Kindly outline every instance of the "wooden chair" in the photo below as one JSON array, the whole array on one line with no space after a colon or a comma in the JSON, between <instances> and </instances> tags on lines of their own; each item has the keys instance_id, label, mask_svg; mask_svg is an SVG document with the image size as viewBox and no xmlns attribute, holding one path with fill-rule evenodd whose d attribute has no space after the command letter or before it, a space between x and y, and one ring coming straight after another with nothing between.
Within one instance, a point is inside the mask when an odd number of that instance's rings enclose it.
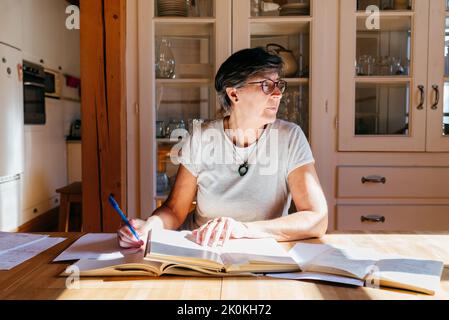
<instances>
[{"instance_id":1,"label":"wooden chair","mask_svg":"<svg viewBox=\"0 0 449 320\"><path fill-rule=\"evenodd\" d=\"M71 203L77 203L82 204L82 186L81 182L75 182L62 188L56 190L56 192L60 194L60 198L59 221L59 232L68 232L68 228L71 209Z\"/></svg>"}]
</instances>

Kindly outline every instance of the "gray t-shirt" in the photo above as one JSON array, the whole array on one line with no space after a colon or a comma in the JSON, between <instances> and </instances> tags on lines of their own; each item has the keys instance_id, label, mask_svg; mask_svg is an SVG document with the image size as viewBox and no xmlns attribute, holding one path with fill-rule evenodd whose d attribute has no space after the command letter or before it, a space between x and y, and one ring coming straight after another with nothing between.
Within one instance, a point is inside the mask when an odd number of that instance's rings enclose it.
<instances>
[{"instance_id":1,"label":"gray t-shirt","mask_svg":"<svg viewBox=\"0 0 449 320\"><path fill-rule=\"evenodd\" d=\"M219 217L230 217L238 221L246 222L272 219L287 215L292 200L288 184L287 177L295 169L306 164L313 163L314 159L308 142L302 130L297 124L277 119L274 123L268 124L257 142L245 148L241 148L234 145L230 137L231 131L224 132L223 119L206 122L199 121L194 122L192 133L184 138L181 153L178 161L197 178L198 189L196 210L190 214L181 228L191 230L197 228L211 219ZM238 169L248 159L248 171L245 176L240 176Z\"/></svg>"}]
</instances>

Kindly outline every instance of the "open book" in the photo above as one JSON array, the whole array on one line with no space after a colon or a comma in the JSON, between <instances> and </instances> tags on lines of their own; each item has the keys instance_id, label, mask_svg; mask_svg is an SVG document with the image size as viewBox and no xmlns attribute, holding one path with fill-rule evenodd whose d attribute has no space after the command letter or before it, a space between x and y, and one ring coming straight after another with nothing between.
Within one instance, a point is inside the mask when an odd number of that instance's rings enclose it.
<instances>
[{"instance_id":1,"label":"open book","mask_svg":"<svg viewBox=\"0 0 449 320\"><path fill-rule=\"evenodd\" d=\"M444 266L443 262L431 260L415 259L394 255L385 255L369 249L356 247L346 248L337 248L329 245L298 243L289 252L292 257L298 264L302 272L306 272L328 274L350 278L354 279L363 280L366 286L373 287L383 286L419 292L433 295L439 286L442 273Z\"/></svg>"},{"instance_id":2,"label":"open book","mask_svg":"<svg viewBox=\"0 0 449 320\"><path fill-rule=\"evenodd\" d=\"M150 231L145 251L127 254L120 258L108 260L90 259L82 259L73 265L81 276L159 276L163 274L194 276L216 276L239 275L251 275L254 273L299 271L298 265L289 255L275 240L270 238L260 239L230 239L224 246L212 247L204 247L194 242L190 237L191 232L180 232L160 229ZM69 275L72 267L61 275Z\"/></svg>"}]
</instances>

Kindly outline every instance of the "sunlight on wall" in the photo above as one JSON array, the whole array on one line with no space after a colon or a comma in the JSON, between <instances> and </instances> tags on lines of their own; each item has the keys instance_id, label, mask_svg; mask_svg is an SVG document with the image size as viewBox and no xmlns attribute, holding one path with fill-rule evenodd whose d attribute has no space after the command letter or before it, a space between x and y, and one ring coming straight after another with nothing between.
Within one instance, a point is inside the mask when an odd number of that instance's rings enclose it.
<instances>
[{"instance_id":1,"label":"sunlight on wall","mask_svg":"<svg viewBox=\"0 0 449 320\"><path fill-rule=\"evenodd\" d=\"M0 184L0 231L10 231L16 229L20 225L21 205L21 190L20 186L21 180L20 179Z\"/></svg>"}]
</instances>

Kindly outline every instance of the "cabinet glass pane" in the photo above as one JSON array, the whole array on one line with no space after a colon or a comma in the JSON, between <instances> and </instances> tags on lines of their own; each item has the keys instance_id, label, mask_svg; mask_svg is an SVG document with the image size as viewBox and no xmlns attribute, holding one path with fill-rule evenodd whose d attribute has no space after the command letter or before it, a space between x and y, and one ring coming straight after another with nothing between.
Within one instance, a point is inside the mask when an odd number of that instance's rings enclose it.
<instances>
[{"instance_id":1,"label":"cabinet glass pane","mask_svg":"<svg viewBox=\"0 0 449 320\"><path fill-rule=\"evenodd\" d=\"M264 16L310 16L310 0L250 0L251 10L251 17Z\"/></svg>"},{"instance_id":2,"label":"cabinet glass pane","mask_svg":"<svg viewBox=\"0 0 449 320\"><path fill-rule=\"evenodd\" d=\"M286 25L285 28L291 27L295 32L290 34L282 35L281 30L279 30L279 34L267 34L253 33L251 37L251 47L263 47L268 49L273 52L277 52L284 60L284 77L289 78L305 78L309 77L309 73L310 57L309 58L310 47L309 24L290 26ZM259 24L254 24L252 27L257 30L259 28ZM262 28L270 28L268 25L260 28L262 32ZM282 28L282 25L276 27ZM276 26L272 28L275 30Z\"/></svg>"},{"instance_id":3,"label":"cabinet glass pane","mask_svg":"<svg viewBox=\"0 0 449 320\"><path fill-rule=\"evenodd\" d=\"M443 116L443 135L449 137L449 82L445 82L444 87L444 104L443 109L444 107Z\"/></svg>"},{"instance_id":4,"label":"cabinet glass pane","mask_svg":"<svg viewBox=\"0 0 449 320\"><path fill-rule=\"evenodd\" d=\"M409 135L409 111L410 103L409 99L410 93L409 88L409 84L375 84L357 83L356 88L355 119L355 135Z\"/></svg>"},{"instance_id":5,"label":"cabinet glass pane","mask_svg":"<svg viewBox=\"0 0 449 320\"><path fill-rule=\"evenodd\" d=\"M157 17L213 17L213 0L156 0L155 3L155 13Z\"/></svg>"},{"instance_id":6,"label":"cabinet glass pane","mask_svg":"<svg viewBox=\"0 0 449 320\"><path fill-rule=\"evenodd\" d=\"M213 67L211 63L210 46L211 42L209 38L191 37L157 37L155 42L156 48L155 57L156 55L156 78L161 79L207 79L212 77Z\"/></svg>"},{"instance_id":7,"label":"cabinet glass pane","mask_svg":"<svg viewBox=\"0 0 449 320\"><path fill-rule=\"evenodd\" d=\"M365 11L369 6L373 6L373 5L377 7L381 10L411 10L413 1L411 0L358 0L357 3L357 10L361 11Z\"/></svg>"},{"instance_id":8,"label":"cabinet glass pane","mask_svg":"<svg viewBox=\"0 0 449 320\"><path fill-rule=\"evenodd\" d=\"M356 75L361 76L400 76L409 75L411 56L411 17L380 17L380 29L369 30L366 24L366 18L360 16L357 21L356 58L355 64L356 68Z\"/></svg>"},{"instance_id":9,"label":"cabinet glass pane","mask_svg":"<svg viewBox=\"0 0 449 320\"><path fill-rule=\"evenodd\" d=\"M309 130L309 87L307 84L301 85L294 85L289 83L288 89L284 94L279 107L277 118L298 124L301 128L309 140Z\"/></svg>"}]
</instances>

